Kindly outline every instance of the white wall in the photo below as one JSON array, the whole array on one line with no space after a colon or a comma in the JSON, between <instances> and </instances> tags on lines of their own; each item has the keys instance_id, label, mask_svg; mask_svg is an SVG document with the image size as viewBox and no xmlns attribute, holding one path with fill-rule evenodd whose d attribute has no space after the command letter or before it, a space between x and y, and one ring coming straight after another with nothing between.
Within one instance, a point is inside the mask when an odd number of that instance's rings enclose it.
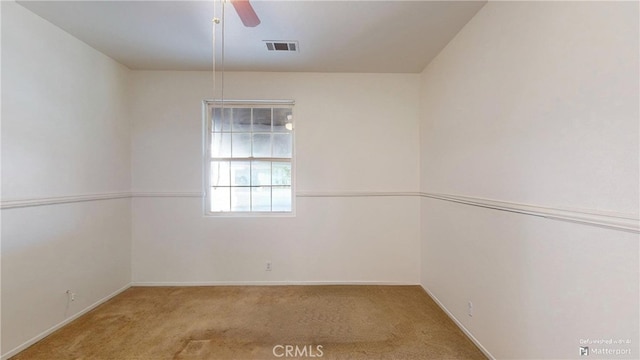
<instances>
[{"instance_id":1,"label":"white wall","mask_svg":"<svg viewBox=\"0 0 640 360\"><path fill-rule=\"evenodd\" d=\"M155 192L155 196L135 198L133 204L133 283L308 282L354 282L419 283L419 200L414 197L397 196L381 197L382 193L416 192L418 188L418 113L419 75L274 73L226 73L225 78L225 98L264 99L295 99L297 186L297 216L285 218L221 218L203 217L202 200L197 197L166 196L178 193L200 193L202 189L202 100L212 98L211 72L176 72L134 71L133 76L133 192L139 195ZM273 272L264 272L266 260L273 261ZM363 197L343 197L345 193L361 192Z\"/></svg>"},{"instance_id":2,"label":"white wall","mask_svg":"<svg viewBox=\"0 0 640 360\"><path fill-rule=\"evenodd\" d=\"M421 192L449 194L561 209L619 213L638 218L639 177L638 2L489 2L423 72L421 103ZM620 358L638 358L639 318L638 234L425 198L422 202L422 283L495 358L579 358L579 339L630 339L632 354ZM467 301L474 302L474 317L467 316Z\"/></svg>"},{"instance_id":3,"label":"white wall","mask_svg":"<svg viewBox=\"0 0 640 360\"><path fill-rule=\"evenodd\" d=\"M75 196L101 196L130 191L130 125L127 113L127 78L129 70L20 6L11 1L2 1L2 199L4 204L26 199L37 201L54 197L73 201ZM131 199L121 198L108 200L2 209L2 351L3 357L50 328L58 325L130 283ZM69 288L77 294L76 301L69 303L65 292Z\"/></svg>"}]
</instances>

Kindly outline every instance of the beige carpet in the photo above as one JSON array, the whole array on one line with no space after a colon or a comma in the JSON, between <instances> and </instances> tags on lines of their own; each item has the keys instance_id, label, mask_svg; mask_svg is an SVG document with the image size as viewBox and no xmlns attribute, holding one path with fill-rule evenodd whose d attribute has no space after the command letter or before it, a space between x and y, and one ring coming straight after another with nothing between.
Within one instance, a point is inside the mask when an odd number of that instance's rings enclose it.
<instances>
[{"instance_id":1,"label":"beige carpet","mask_svg":"<svg viewBox=\"0 0 640 360\"><path fill-rule=\"evenodd\" d=\"M439 308L419 286L250 286L242 287L133 287L17 355L13 359L111 359L115 360L210 359L281 359L304 358L341 359L486 359L483 355Z\"/></svg>"}]
</instances>

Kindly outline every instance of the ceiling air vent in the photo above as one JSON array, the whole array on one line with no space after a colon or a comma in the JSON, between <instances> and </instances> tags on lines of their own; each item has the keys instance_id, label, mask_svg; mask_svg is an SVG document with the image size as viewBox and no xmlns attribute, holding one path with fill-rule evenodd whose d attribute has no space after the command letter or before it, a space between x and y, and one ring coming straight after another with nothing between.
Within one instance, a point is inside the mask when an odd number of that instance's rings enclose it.
<instances>
[{"instance_id":1,"label":"ceiling air vent","mask_svg":"<svg viewBox=\"0 0 640 360\"><path fill-rule=\"evenodd\" d=\"M297 52L298 50L298 42L296 41L264 41L268 50L271 51L276 51Z\"/></svg>"}]
</instances>

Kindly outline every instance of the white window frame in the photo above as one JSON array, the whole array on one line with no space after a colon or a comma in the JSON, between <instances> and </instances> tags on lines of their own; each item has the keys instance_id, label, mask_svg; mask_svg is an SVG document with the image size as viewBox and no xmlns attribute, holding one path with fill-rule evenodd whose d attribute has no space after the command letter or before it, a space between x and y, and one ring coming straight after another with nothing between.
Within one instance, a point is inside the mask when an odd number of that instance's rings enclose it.
<instances>
[{"instance_id":1,"label":"white window frame","mask_svg":"<svg viewBox=\"0 0 640 360\"><path fill-rule=\"evenodd\" d=\"M211 170L210 168L211 162L216 159L211 156L212 128L212 109L216 107L246 107L250 108L259 107L288 107L292 109L295 104L294 100L203 100L203 150L202 156L203 162L203 210L205 216L219 217L293 217L296 213L296 166L295 161L296 155L295 126L290 130L292 142L292 152L290 161L291 167L291 211L227 211L219 212L210 210L211 198ZM281 161L288 158L258 158L264 160ZM254 158L245 158L239 161L250 161Z\"/></svg>"}]
</instances>

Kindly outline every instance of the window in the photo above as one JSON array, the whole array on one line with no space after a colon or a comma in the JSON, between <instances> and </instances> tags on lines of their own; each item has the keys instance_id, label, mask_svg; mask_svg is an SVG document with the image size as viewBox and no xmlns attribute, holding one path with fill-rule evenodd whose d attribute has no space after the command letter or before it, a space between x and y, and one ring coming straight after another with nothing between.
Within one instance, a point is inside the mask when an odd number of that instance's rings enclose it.
<instances>
[{"instance_id":1,"label":"window","mask_svg":"<svg viewBox=\"0 0 640 360\"><path fill-rule=\"evenodd\" d=\"M205 149L205 181L206 191L205 212L209 214L232 213L291 213L293 209L293 128L292 101L227 101L223 102L205 101L206 144Z\"/></svg>"}]
</instances>

